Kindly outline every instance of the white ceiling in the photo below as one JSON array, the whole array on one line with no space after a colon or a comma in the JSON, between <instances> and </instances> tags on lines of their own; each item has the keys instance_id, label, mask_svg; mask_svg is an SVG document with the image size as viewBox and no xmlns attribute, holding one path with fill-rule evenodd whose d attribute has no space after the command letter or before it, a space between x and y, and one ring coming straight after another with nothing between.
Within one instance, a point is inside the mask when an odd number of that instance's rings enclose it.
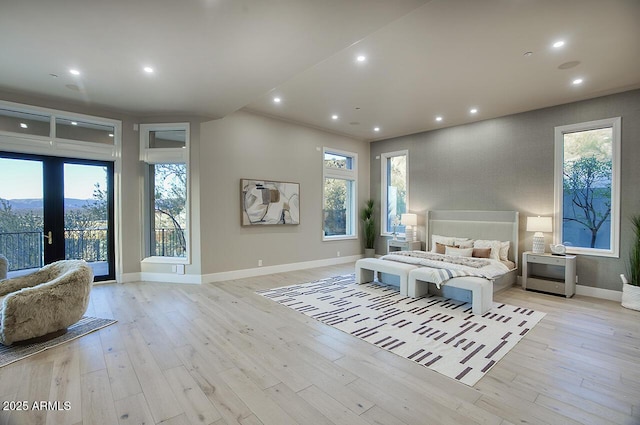
<instances>
[{"instance_id":1,"label":"white ceiling","mask_svg":"<svg viewBox=\"0 0 640 425\"><path fill-rule=\"evenodd\" d=\"M36 95L99 106L138 115L187 114L218 118L243 108L366 140L377 140L600 96L640 87L640 0L179 0L1 0L0 13L0 90ZM146 64L156 68L151 76L141 70ZM552 43L562 38L565 47L554 50ZM578 76L585 81L577 87L570 82ZM560 65L576 61L580 63L565 70ZM368 59L361 64L354 58L362 53ZM82 75L75 77L67 71L76 67ZM475 116L468 113L471 106L480 110ZM274 95L282 98L281 104L273 104Z\"/></svg>"}]
</instances>

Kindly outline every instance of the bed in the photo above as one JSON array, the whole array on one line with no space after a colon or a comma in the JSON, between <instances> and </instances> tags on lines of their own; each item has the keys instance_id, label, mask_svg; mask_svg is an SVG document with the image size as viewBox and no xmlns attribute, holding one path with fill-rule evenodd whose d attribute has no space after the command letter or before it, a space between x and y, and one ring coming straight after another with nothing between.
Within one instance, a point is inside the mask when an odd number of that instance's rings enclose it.
<instances>
[{"instance_id":1,"label":"bed","mask_svg":"<svg viewBox=\"0 0 640 425\"><path fill-rule=\"evenodd\" d=\"M513 285L517 279L518 257L518 235L519 213L515 211L472 211L468 210L448 211L437 210L427 212L426 222L425 246L429 252L435 246L434 242L443 236L455 239L454 243L465 240L497 241L508 242L509 249L505 261L499 261L505 266L500 274L497 270L491 273L491 280L471 275L451 278L439 285L418 281L418 289L409 287L407 294L411 296L420 296L426 293L431 293L458 300L472 302L474 293L468 289L471 285L477 287L483 286L483 290L489 290L491 294L501 291ZM382 257L381 260L399 262L418 266L422 269L424 265L409 253L391 253ZM399 285L401 277L396 274L379 272L379 281L388 284ZM426 270L415 271L413 277L417 276L421 280ZM490 286L481 283L485 281L489 282ZM487 299L483 302L487 306ZM416 253L419 258L421 253Z\"/></svg>"}]
</instances>

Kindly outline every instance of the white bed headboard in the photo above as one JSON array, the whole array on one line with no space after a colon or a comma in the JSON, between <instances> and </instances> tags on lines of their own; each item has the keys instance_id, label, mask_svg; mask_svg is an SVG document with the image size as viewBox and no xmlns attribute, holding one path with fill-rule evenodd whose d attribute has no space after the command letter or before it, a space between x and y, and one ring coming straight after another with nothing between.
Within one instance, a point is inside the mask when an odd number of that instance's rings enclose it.
<instances>
[{"instance_id":1,"label":"white bed headboard","mask_svg":"<svg viewBox=\"0 0 640 425\"><path fill-rule=\"evenodd\" d=\"M431 246L431 234L479 239L484 239L506 241L510 241L509 259L518 265L518 235L519 215L518 211L486 211L454 210L448 211L436 210L427 212L426 223L426 249L429 250Z\"/></svg>"}]
</instances>

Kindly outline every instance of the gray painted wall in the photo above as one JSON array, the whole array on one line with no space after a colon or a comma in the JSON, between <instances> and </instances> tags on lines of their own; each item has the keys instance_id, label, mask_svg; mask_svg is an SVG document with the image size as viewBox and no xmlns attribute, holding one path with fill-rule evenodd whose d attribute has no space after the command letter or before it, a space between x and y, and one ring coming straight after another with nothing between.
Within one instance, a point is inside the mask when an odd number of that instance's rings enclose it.
<instances>
[{"instance_id":1,"label":"gray painted wall","mask_svg":"<svg viewBox=\"0 0 640 425\"><path fill-rule=\"evenodd\" d=\"M369 147L368 143L240 110L220 120L203 123L201 127L200 148L202 273L206 274L257 267L259 259L263 260L263 266L269 266L333 258L340 252L341 256L359 255L363 250L360 239L322 242L322 146L358 153L358 207L369 197ZM240 183L241 178L296 182L300 184L300 225L241 227Z\"/></svg>"},{"instance_id":2,"label":"gray painted wall","mask_svg":"<svg viewBox=\"0 0 640 425\"><path fill-rule=\"evenodd\" d=\"M421 224L424 228L424 213L429 210L442 209L515 210L520 211L520 252L531 249L532 235L524 230L526 217L530 215L552 215L554 208L554 127L618 116L622 117L621 222L621 255L619 259L579 255L577 268L580 284L604 289L621 290L619 274L625 272L631 238L629 216L640 212L640 89L619 94L453 127L371 143L371 193L379 206L381 190L381 167L379 157L381 153L409 149L409 210L423 216ZM386 248L384 238L378 238L377 253L383 253ZM547 235L547 243L551 243L551 235Z\"/></svg>"}]
</instances>

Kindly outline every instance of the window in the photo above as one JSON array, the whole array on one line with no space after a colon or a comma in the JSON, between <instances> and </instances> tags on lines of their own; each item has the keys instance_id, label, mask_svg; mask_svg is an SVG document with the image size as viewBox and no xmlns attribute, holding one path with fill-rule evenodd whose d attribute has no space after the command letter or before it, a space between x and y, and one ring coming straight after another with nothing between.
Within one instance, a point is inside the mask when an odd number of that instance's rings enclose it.
<instances>
[{"instance_id":1,"label":"window","mask_svg":"<svg viewBox=\"0 0 640 425\"><path fill-rule=\"evenodd\" d=\"M567 245L567 252L593 255L619 257L619 195L620 117L565 126L556 127L555 132L555 241Z\"/></svg>"},{"instance_id":2,"label":"window","mask_svg":"<svg viewBox=\"0 0 640 425\"><path fill-rule=\"evenodd\" d=\"M408 198L408 151L399 151L390 153L382 154L381 159L382 171L381 169L382 181L382 205L381 234L386 235L397 233L404 233L405 229L400 223L400 215L407 212Z\"/></svg>"},{"instance_id":3,"label":"window","mask_svg":"<svg viewBox=\"0 0 640 425\"><path fill-rule=\"evenodd\" d=\"M145 261L160 262L164 261L183 263L188 262L189 221L188 182L188 156L189 124L145 124L141 126L141 160L146 163L145 208L144 236L145 242Z\"/></svg>"},{"instance_id":4,"label":"window","mask_svg":"<svg viewBox=\"0 0 640 425\"><path fill-rule=\"evenodd\" d=\"M323 153L323 240L329 240L351 238L357 238L356 204L357 196L356 186L357 178L357 154L324 148Z\"/></svg>"}]
</instances>

